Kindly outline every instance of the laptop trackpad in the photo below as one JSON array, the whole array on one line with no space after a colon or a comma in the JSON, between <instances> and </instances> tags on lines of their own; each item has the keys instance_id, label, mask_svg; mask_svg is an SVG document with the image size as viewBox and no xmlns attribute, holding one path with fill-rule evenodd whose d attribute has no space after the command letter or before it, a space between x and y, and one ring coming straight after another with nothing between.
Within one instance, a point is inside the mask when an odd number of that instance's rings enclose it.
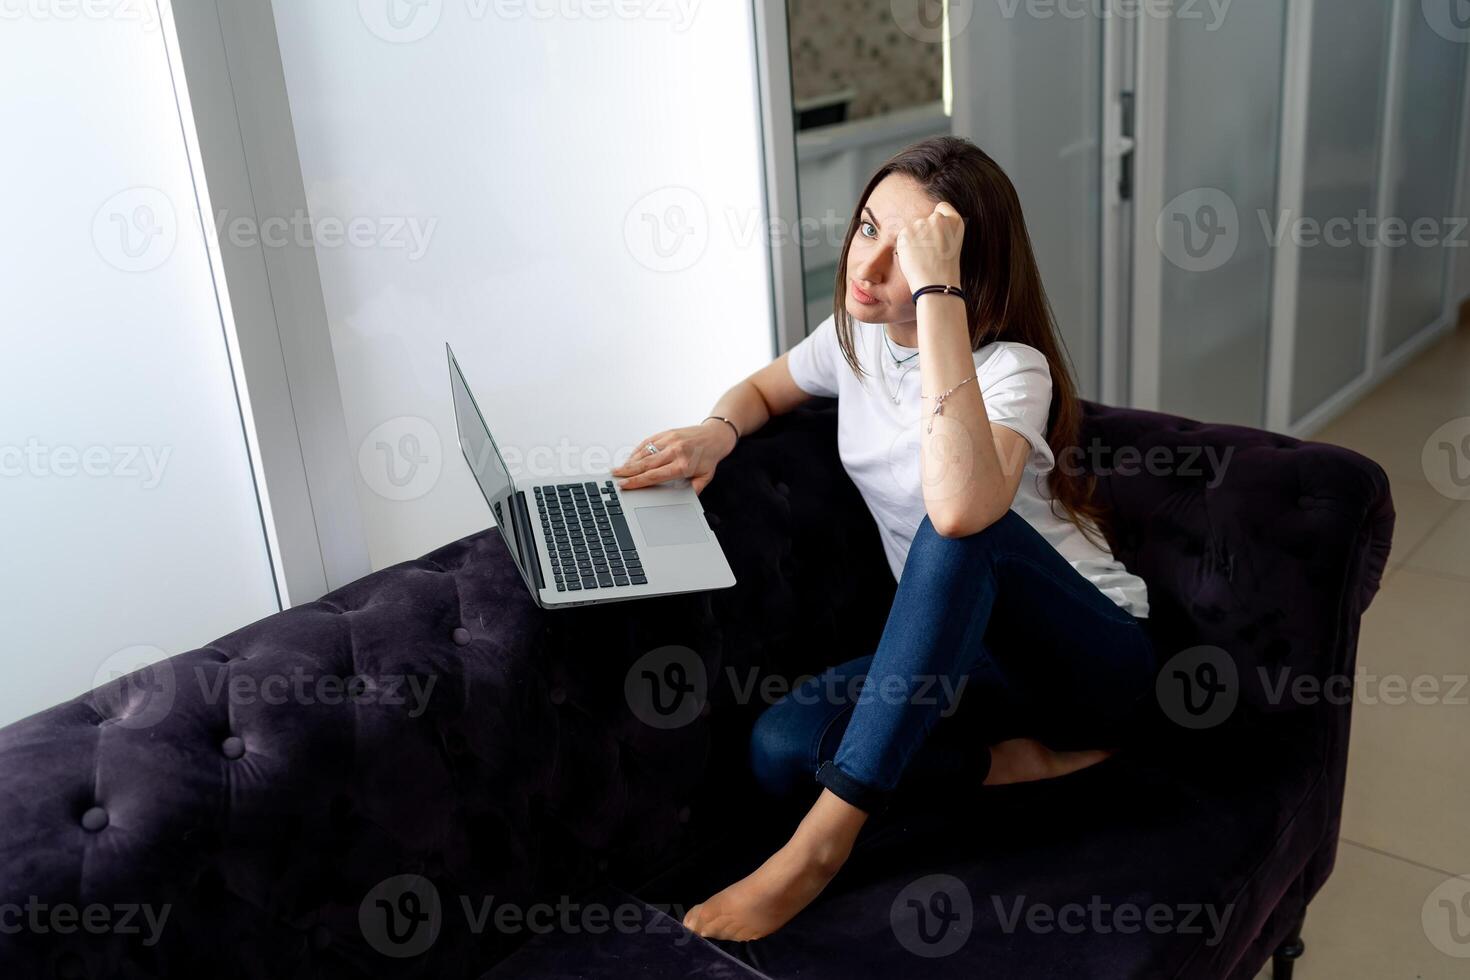
<instances>
[{"instance_id":1,"label":"laptop trackpad","mask_svg":"<svg viewBox=\"0 0 1470 980\"><path fill-rule=\"evenodd\" d=\"M705 542L708 538L708 528L701 509L691 503L636 507L634 513L648 545L653 546L681 545Z\"/></svg>"}]
</instances>

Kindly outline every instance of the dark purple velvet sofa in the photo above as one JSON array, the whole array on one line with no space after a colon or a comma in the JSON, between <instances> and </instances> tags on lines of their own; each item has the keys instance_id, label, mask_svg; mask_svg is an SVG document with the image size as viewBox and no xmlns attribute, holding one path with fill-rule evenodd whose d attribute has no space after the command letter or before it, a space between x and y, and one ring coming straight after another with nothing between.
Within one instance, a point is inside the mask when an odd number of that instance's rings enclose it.
<instances>
[{"instance_id":1,"label":"dark purple velvet sofa","mask_svg":"<svg viewBox=\"0 0 1470 980\"><path fill-rule=\"evenodd\" d=\"M753 944L710 944L679 929L682 910L750 869L788 834L803 801L781 806L756 796L745 761L751 721L784 683L873 647L894 589L870 517L835 457L835 403L819 401L746 438L702 497L740 582L722 592L549 613L531 604L494 529L451 544L0 730L0 976L128 978L547 977L1252 977L1276 950L1285 975L1305 907L1333 869L1351 715L1343 697L1311 696L1314 685L1352 676L1359 622L1384 570L1394 515L1384 472L1351 451L1250 430L1088 404L1083 456L1117 515L1116 554L1150 584L1151 626L1162 659L1157 702L1125 749L1104 763L1059 780L1005 787L915 791L868 827L850 863L817 902L779 933Z\"/></svg>"}]
</instances>

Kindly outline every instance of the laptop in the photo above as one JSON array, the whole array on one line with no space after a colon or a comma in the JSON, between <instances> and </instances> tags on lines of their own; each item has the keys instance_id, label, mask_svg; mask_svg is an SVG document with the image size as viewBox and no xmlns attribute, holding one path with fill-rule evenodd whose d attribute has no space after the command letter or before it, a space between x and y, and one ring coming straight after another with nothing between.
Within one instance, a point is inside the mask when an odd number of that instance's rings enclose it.
<instances>
[{"instance_id":1,"label":"laptop","mask_svg":"<svg viewBox=\"0 0 1470 980\"><path fill-rule=\"evenodd\" d=\"M460 446L512 557L535 602L544 608L560 608L726 588L736 581L688 478L624 492L607 472L564 472L531 486L519 486L507 469L451 348L446 343L452 396Z\"/></svg>"}]
</instances>

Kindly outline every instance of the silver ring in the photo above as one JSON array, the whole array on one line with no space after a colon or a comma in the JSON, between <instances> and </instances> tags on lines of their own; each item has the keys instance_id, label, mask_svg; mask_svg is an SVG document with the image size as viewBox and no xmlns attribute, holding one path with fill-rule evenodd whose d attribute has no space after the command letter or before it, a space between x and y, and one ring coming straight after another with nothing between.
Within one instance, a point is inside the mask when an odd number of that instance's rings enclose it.
<instances>
[{"instance_id":1,"label":"silver ring","mask_svg":"<svg viewBox=\"0 0 1470 980\"><path fill-rule=\"evenodd\" d=\"M645 450L650 454L656 454L661 450L651 442L645 444Z\"/></svg>"}]
</instances>

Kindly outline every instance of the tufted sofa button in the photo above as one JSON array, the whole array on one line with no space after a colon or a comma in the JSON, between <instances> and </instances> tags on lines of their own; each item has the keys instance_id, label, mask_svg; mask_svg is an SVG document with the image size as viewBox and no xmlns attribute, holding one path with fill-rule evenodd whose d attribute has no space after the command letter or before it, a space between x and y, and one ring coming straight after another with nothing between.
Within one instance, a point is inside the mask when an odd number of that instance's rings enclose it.
<instances>
[{"instance_id":1,"label":"tufted sofa button","mask_svg":"<svg viewBox=\"0 0 1470 980\"><path fill-rule=\"evenodd\" d=\"M777 493L784 497L789 497L790 492L789 487L784 481L776 481L773 486Z\"/></svg>"},{"instance_id":2,"label":"tufted sofa button","mask_svg":"<svg viewBox=\"0 0 1470 980\"><path fill-rule=\"evenodd\" d=\"M706 512L705 515L707 523L712 529L717 528L721 525L721 518L716 514Z\"/></svg>"},{"instance_id":3,"label":"tufted sofa button","mask_svg":"<svg viewBox=\"0 0 1470 980\"><path fill-rule=\"evenodd\" d=\"M56 976L65 980L79 980L85 976L85 971L83 963L79 956L72 952L66 952L58 961L56 967Z\"/></svg>"},{"instance_id":4,"label":"tufted sofa button","mask_svg":"<svg viewBox=\"0 0 1470 980\"><path fill-rule=\"evenodd\" d=\"M471 640L471 635L467 628L461 627L456 627L452 634L452 639L455 644L459 646L465 646L469 644Z\"/></svg>"},{"instance_id":5,"label":"tufted sofa button","mask_svg":"<svg viewBox=\"0 0 1470 980\"><path fill-rule=\"evenodd\" d=\"M549 698L552 704L556 705L560 705L564 703L566 699L566 692L562 687L558 686L552 688L549 693Z\"/></svg>"},{"instance_id":6,"label":"tufted sofa button","mask_svg":"<svg viewBox=\"0 0 1470 980\"><path fill-rule=\"evenodd\" d=\"M690 821L692 814L690 807L686 805L679 808L677 812L677 818L680 823L686 824Z\"/></svg>"},{"instance_id":7,"label":"tufted sofa button","mask_svg":"<svg viewBox=\"0 0 1470 980\"><path fill-rule=\"evenodd\" d=\"M319 924L313 927L310 938L310 942L312 949L319 952L324 950L331 944L331 932L324 926Z\"/></svg>"},{"instance_id":8,"label":"tufted sofa button","mask_svg":"<svg viewBox=\"0 0 1470 980\"><path fill-rule=\"evenodd\" d=\"M245 753L245 746L242 738L238 736L230 736L223 740L221 747L221 752L227 759L236 760L242 757Z\"/></svg>"},{"instance_id":9,"label":"tufted sofa button","mask_svg":"<svg viewBox=\"0 0 1470 980\"><path fill-rule=\"evenodd\" d=\"M93 806L83 814L81 822L84 829L93 833L98 832L108 826L110 819L106 810L100 806Z\"/></svg>"}]
</instances>

